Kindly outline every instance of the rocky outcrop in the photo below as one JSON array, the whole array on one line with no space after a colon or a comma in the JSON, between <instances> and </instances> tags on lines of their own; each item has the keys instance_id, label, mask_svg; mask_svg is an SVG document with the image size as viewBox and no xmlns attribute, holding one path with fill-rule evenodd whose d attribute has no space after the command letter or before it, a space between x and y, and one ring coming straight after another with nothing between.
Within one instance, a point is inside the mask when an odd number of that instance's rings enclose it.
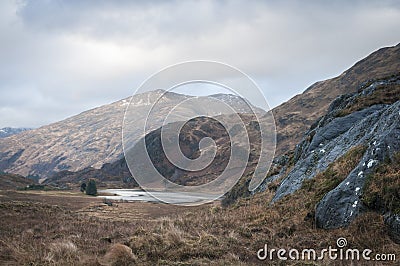
<instances>
[{"instance_id":1,"label":"rocky outcrop","mask_svg":"<svg viewBox=\"0 0 400 266\"><path fill-rule=\"evenodd\" d=\"M353 113L345 117L334 119L325 125L317 128L313 130L307 135L307 139L300 144L297 149L295 155L296 164L294 166L294 170L290 172L281 184L278 189L273 200L276 201L284 196L292 193L300 188L304 180L313 177L319 172L324 171L328 165L346 153L351 147L364 144L368 137L363 134L374 122L378 112L382 110L385 106L373 106L368 109ZM353 127L357 122L361 122L358 127ZM309 139L312 137L311 142Z\"/></svg>"},{"instance_id":2,"label":"rocky outcrop","mask_svg":"<svg viewBox=\"0 0 400 266\"><path fill-rule=\"evenodd\" d=\"M396 76L385 79L370 81L360 87L357 92L338 97L331 105L327 114L317 121L306 134L301 143L297 145L293 158L294 164L291 171L287 172L283 170L272 178L283 178L277 189L272 201L274 202L289 194L293 193L302 187L303 181L313 178L319 173L325 171L330 164L342 156L355 146L364 146L366 149L361 159L356 166L340 184L323 196L322 200L316 205L315 216L317 226L323 228L334 228L346 226L365 208L361 198L365 188L366 181L380 164L394 157L400 150L400 76ZM395 229L397 219L391 218L386 222ZM262 186L265 187L272 179L268 177ZM385 209L381 209L382 214L387 211Z\"/></svg>"},{"instance_id":3,"label":"rocky outcrop","mask_svg":"<svg viewBox=\"0 0 400 266\"><path fill-rule=\"evenodd\" d=\"M385 158L393 156L393 153L400 151L400 101L390 106L381 109L359 121L352 129L349 133L354 134L359 133L360 139L364 144L368 145L368 148L359 164L341 184L333 190L327 193L317 207L316 212L316 217L317 225L323 228L330 228L341 227L349 224L360 211L363 206L360 197L363 192L364 185L367 177L375 168L378 164L383 162Z\"/></svg>"}]
</instances>

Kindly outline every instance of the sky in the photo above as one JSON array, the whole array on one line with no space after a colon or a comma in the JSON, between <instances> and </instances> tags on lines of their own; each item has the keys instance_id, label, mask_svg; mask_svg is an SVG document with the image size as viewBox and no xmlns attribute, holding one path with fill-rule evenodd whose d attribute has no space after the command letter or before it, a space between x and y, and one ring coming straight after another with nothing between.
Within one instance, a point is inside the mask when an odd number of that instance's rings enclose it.
<instances>
[{"instance_id":1,"label":"sky","mask_svg":"<svg viewBox=\"0 0 400 266\"><path fill-rule=\"evenodd\" d=\"M398 1L194 1L101 1L23 0L13 1L0 1L0 127L37 127L61 120L91 108L110 103L130 96L149 76L170 65L191 60L209 60L221 62L234 66L250 76L261 88L270 106L274 107L300 93L315 82L336 76L372 52L382 47L395 45L400 42L400 5Z\"/></svg>"}]
</instances>

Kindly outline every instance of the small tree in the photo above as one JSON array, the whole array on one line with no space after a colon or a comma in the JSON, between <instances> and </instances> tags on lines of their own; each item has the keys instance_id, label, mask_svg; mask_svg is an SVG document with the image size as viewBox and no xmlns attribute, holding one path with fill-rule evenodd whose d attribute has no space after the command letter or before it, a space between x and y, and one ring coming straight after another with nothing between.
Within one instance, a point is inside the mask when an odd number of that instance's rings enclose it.
<instances>
[{"instance_id":1,"label":"small tree","mask_svg":"<svg viewBox=\"0 0 400 266\"><path fill-rule=\"evenodd\" d=\"M80 187L80 191L83 192L87 191L86 190L86 185L87 187L86 183L82 183Z\"/></svg>"},{"instance_id":2,"label":"small tree","mask_svg":"<svg viewBox=\"0 0 400 266\"><path fill-rule=\"evenodd\" d=\"M96 183L94 179L90 179L87 185L86 190L86 194L89 195L96 196L97 194L97 190Z\"/></svg>"}]
</instances>

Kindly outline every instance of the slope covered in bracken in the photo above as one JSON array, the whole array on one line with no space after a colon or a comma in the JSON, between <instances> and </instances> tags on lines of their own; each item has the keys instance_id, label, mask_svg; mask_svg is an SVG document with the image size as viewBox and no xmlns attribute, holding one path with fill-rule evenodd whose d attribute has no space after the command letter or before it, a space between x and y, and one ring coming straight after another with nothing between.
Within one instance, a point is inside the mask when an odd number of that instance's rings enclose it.
<instances>
[{"instance_id":1,"label":"slope covered in bracken","mask_svg":"<svg viewBox=\"0 0 400 266\"><path fill-rule=\"evenodd\" d=\"M33 180L31 180L19 175L6 173L0 173L0 189L10 189L23 188L27 186L27 185L31 185L35 183Z\"/></svg>"},{"instance_id":2,"label":"slope covered in bracken","mask_svg":"<svg viewBox=\"0 0 400 266\"><path fill-rule=\"evenodd\" d=\"M301 94L295 96L288 101L273 109L273 112L276 120L277 132L277 155L280 155L294 148L297 143L302 139L305 131L320 117L326 113L331 102L340 95L354 92L363 84L371 80L383 78L400 73L400 44L393 47L388 47L379 49L360 61L337 77L323 81L317 82L311 86Z\"/></svg>"}]
</instances>

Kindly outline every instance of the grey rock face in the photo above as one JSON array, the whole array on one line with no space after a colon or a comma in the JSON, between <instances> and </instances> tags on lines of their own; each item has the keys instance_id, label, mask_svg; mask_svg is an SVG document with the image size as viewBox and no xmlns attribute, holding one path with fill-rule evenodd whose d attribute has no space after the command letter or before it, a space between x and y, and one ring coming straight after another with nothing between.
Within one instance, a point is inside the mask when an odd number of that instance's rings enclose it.
<instances>
[{"instance_id":1,"label":"grey rock face","mask_svg":"<svg viewBox=\"0 0 400 266\"><path fill-rule=\"evenodd\" d=\"M382 81L373 83L358 93L342 96L332 103L327 115L323 117L308 131L303 140L297 147L295 153L295 165L291 171L280 184L272 201L274 202L289 194L293 193L301 187L304 180L314 177L317 173L322 172L333 162L342 156L354 146L362 145L368 148L359 163L339 185L331 191L327 193L317 205L315 216L318 227L325 228L334 228L346 226L363 210L361 199L366 178L385 158L390 157L396 152L400 151L400 101L390 104L384 104L374 105L343 117L337 117L337 113L346 106L354 101L358 97L372 93L377 85L382 85ZM400 82L396 79L387 81L387 84Z\"/></svg>"},{"instance_id":2,"label":"grey rock face","mask_svg":"<svg viewBox=\"0 0 400 266\"><path fill-rule=\"evenodd\" d=\"M278 200L284 196L292 193L300 188L304 180L314 177L317 173L325 170L328 166L331 163L346 153L351 147L366 143L371 136L367 135L367 131L369 131L371 126L378 120L379 115L385 108L385 106L371 106L371 107L358 112L353 113L345 117L336 118L321 127L319 127L311 134L315 134L311 142L303 141L298 147L301 152L300 158L294 166L294 170L289 173L279 187L272 201Z\"/></svg>"},{"instance_id":3,"label":"grey rock face","mask_svg":"<svg viewBox=\"0 0 400 266\"><path fill-rule=\"evenodd\" d=\"M400 216L395 214L388 213L384 215L384 220L389 232L389 234L394 241L395 242L398 244L400 244Z\"/></svg>"},{"instance_id":4,"label":"grey rock face","mask_svg":"<svg viewBox=\"0 0 400 266\"><path fill-rule=\"evenodd\" d=\"M333 228L345 226L349 224L359 212L362 207L360 196L363 190L366 178L371 171L388 156L392 156L394 151L400 151L400 102L397 103L384 109L384 112L377 112L375 119L370 118L370 121L376 121L372 126L363 119L356 128L360 130L366 130L363 140L369 140L369 147L358 165L340 185L333 190L327 193L318 205L316 211L316 219L318 227L327 228Z\"/></svg>"}]
</instances>

